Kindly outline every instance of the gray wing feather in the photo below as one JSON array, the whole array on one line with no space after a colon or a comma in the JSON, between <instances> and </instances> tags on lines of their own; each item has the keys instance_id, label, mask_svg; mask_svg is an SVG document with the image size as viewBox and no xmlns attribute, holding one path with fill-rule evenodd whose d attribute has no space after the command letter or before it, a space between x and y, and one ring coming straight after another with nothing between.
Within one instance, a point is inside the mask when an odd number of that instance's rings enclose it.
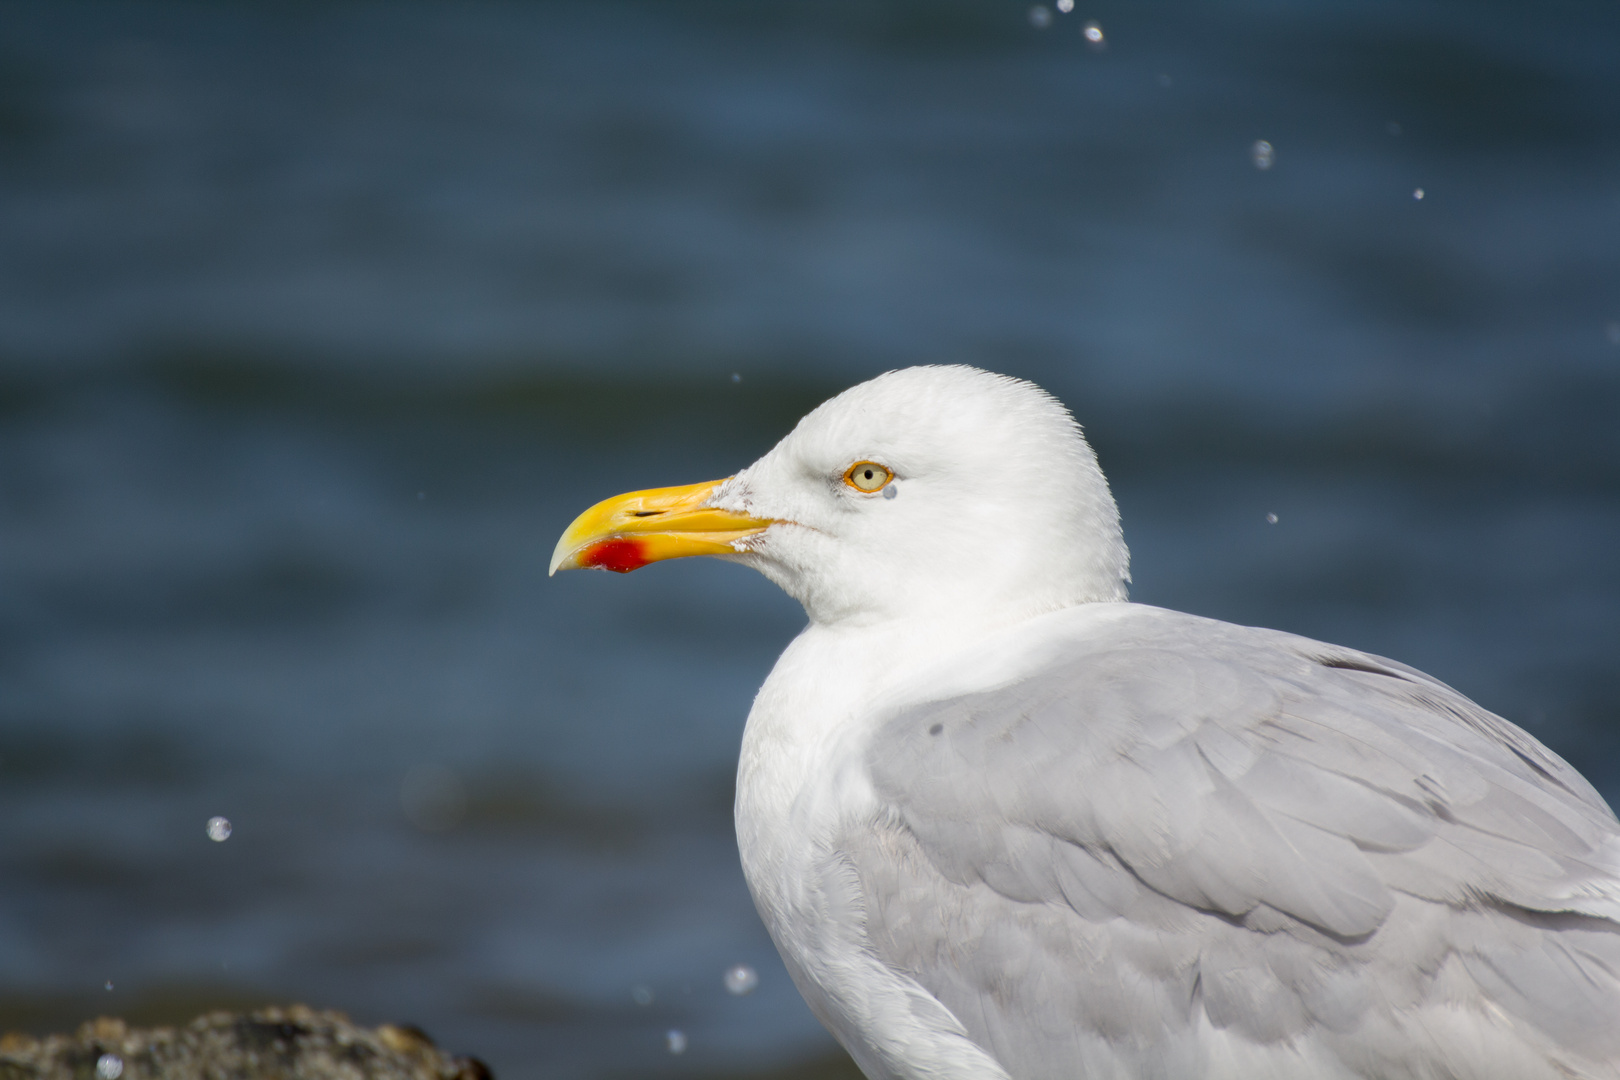
<instances>
[{"instance_id":1,"label":"gray wing feather","mask_svg":"<svg viewBox=\"0 0 1620 1080\"><path fill-rule=\"evenodd\" d=\"M1413 1061L1445 1050L1444 1037L1425 1034L1427 1007L1490 1010L1557 1075L1620 1075L1620 823L1580 775L1524 732L1427 676L1393 662L1281 634L1147 609L1101 636L1079 633L1057 643L1033 676L994 691L912 706L881 723L867 763L886 816L846 837L876 950L939 997L1015 1077L1203 1074L1213 1032L1248 1046L1317 1046L1319 1075L1427 1075Z\"/></svg>"}]
</instances>

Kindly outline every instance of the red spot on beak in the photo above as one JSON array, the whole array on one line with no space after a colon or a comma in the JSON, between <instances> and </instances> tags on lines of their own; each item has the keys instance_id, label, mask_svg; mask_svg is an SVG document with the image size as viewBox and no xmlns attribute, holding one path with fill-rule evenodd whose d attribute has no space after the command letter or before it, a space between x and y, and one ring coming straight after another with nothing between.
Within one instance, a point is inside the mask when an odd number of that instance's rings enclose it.
<instances>
[{"instance_id":1,"label":"red spot on beak","mask_svg":"<svg viewBox=\"0 0 1620 1080\"><path fill-rule=\"evenodd\" d=\"M581 554L578 561L582 567L602 568L619 573L627 573L649 564L640 541L632 539L613 538L594 545Z\"/></svg>"}]
</instances>

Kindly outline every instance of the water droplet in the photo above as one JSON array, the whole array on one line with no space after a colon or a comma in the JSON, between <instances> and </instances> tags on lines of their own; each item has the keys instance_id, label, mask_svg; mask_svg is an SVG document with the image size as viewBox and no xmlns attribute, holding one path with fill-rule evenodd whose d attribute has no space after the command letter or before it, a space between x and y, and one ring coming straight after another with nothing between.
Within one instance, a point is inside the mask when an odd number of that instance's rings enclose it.
<instances>
[{"instance_id":1,"label":"water droplet","mask_svg":"<svg viewBox=\"0 0 1620 1080\"><path fill-rule=\"evenodd\" d=\"M1030 24L1037 29L1045 29L1051 24L1052 18L1051 10L1043 5L1035 5L1029 11L1028 16Z\"/></svg>"},{"instance_id":2,"label":"water droplet","mask_svg":"<svg viewBox=\"0 0 1620 1080\"><path fill-rule=\"evenodd\" d=\"M1609 322L1605 328L1605 334L1609 342L1614 345L1620 346L1620 322Z\"/></svg>"},{"instance_id":3,"label":"water droplet","mask_svg":"<svg viewBox=\"0 0 1620 1080\"><path fill-rule=\"evenodd\" d=\"M730 377L731 382L735 384L740 383L742 378L740 374L733 372Z\"/></svg>"},{"instance_id":4,"label":"water droplet","mask_svg":"<svg viewBox=\"0 0 1620 1080\"><path fill-rule=\"evenodd\" d=\"M744 964L737 964L727 969L724 974L723 979L726 990L734 996L745 996L753 992L757 988L759 980L758 974L751 966Z\"/></svg>"},{"instance_id":5,"label":"water droplet","mask_svg":"<svg viewBox=\"0 0 1620 1080\"><path fill-rule=\"evenodd\" d=\"M1412 198L1419 201L1423 200L1425 196L1425 191L1421 186L1414 189L1412 194Z\"/></svg>"},{"instance_id":6,"label":"water droplet","mask_svg":"<svg viewBox=\"0 0 1620 1080\"><path fill-rule=\"evenodd\" d=\"M898 492L896 486L891 483L884 488L882 493L885 500L891 500L897 497Z\"/></svg>"},{"instance_id":7,"label":"water droplet","mask_svg":"<svg viewBox=\"0 0 1620 1080\"><path fill-rule=\"evenodd\" d=\"M111 980L105 982L104 986L105 990L111 992L114 988L114 984Z\"/></svg>"},{"instance_id":8,"label":"water droplet","mask_svg":"<svg viewBox=\"0 0 1620 1080\"><path fill-rule=\"evenodd\" d=\"M1064 14L1072 13L1074 6L1074 0L1057 0L1056 6L1058 11Z\"/></svg>"},{"instance_id":9,"label":"water droplet","mask_svg":"<svg viewBox=\"0 0 1620 1080\"><path fill-rule=\"evenodd\" d=\"M1399 137L1402 133L1402 127L1400 123L1391 120L1386 126L1386 130L1391 137Z\"/></svg>"},{"instance_id":10,"label":"water droplet","mask_svg":"<svg viewBox=\"0 0 1620 1080\"><path fill-rule=\"evenodd\" d=\"M1274 512L1268 512L1265 516L1267 522L1274 525L1278 523L1279 519L1278 515Z\"/></svg>"},{"instance_id":11,"label":"water droplet","mask_svg":"<svg viewBox=\"0 0 1620 1080\"><path fill-rule=\"evenodd\" d=\"M1170 88L1173 84L1172 77L1166 73L1160 73L1157 78L1158 84L1163 88Z\"/></svg>"},{"instance_id":12,"label":"water droplet","mask_svg":"<svg viewBox=\"0 0 1620 1080\"><path fill-rule=\"evenodd\" d=\"M1095 51L1099 51L1106 47L1106 41L1100 24L1095 21L1087 21L1083 27L1083 35L1089 46Z\"/></svg>"},{"instance_id":13,"label":"water droplet","mask_svg":"<svg viewBox=\"0 0 1620 1080\"><path fill-rule=\"evenodd\" d=\"M666 1033L666 1040L668 1051L671 1055L681 1055L687 1048L688 1042L686 1034L678 1029L669 1029Z\"/></svg>"},{"instance_id":14,"label":"water droplet","mask_svg":"<svg viewBox=\"0 0 1620 1080\"><path fill-rule=\"evenodd\" d=\"M651 987L644 984L637 984L631 988L631 998L637 1005L644 1006L650 1005L654 1000L655 996Z\"/></svg>"},{"instance_id":15,"label":"water droplet","mask_svg":"<svg viewBox=\"0 0 1620 1080\"><path fill-rule=\"evenodd\" d=\"M1262 139L1255 142L1251 148L1251 158L1255 168L1262 171L1269 170L1275 163L1275 150L1270 142Z\"/></svg>"},{"instance_id":16,"label":"water droplet","mask_svg":"<svg viewBox=\"0 0 1620 1080\"><path fill-rule=\"evenodd\" d=\"M232 824L228 819L222 816L214 816L209 819L206 825L206 832L209 839L215 842L224 842L232 835Z\"/></svg>"},{"instance_id":17,"label":"water droplet","mask_svg":"<svg viewBox=\"0 0 1620 1080\"><path fill-rule=\"evenodd\" d=\"M106 1053L99 1057L96 1064L96 1073L99 1080L118 1080L124 1070L124 1061L116 1054Z\"/></svg>"},{"instance_id":18,"label":"water droplet","mask_svg":"<svg viewBox=\"0 0 1620 1080\"><path fill-rule=\"evenodd\" d=\"M417 501L421 501L425 500L425 491L418 491L416 494Z\"/></svg>"}]
</instances>

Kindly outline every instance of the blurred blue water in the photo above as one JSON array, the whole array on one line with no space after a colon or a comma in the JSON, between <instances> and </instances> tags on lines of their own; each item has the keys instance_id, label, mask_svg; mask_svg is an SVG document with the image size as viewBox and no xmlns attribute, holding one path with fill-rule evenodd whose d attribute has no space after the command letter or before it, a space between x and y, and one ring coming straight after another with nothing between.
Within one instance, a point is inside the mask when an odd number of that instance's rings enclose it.
<instances>
[{"instance_id":1,"label":"blurred blue water","mask_svg":"<svg viewBox=\"0 0 1620 1080\"><path fill-rule=\"evenodd\" d=\"M1419 665L1536 732L1616 798L1620 783L1620 13L1605 5L1095 4L1034 27L1028 3L986 3L0 4L0 1026L61 1027L100 1011L175 1020L211 1004L301 998L375 1021L410 1019L509 1078L740 1072L817 1056L830 1046L789 985L747 901L729 832L730 769L751 693L802 619L793 604L739 568L698 562L653 566L629 578L543 575L552 541L576 510L616 490L717 477L746 464L826 394L891 366L961 360L1037 379L1085 422L1123 505L1137 599L1341 641ZM720 976L739 961L762 973L755 995L730 997ZM204 835L214 813L235 823L225 844ZM1090 17L1107 30L1103 52L1080 36ZM1252 164L1256 139L1275 146L1272 168ZM688 1033L686 1054L667 1054L668 1028Z\"/></svg>"}]
</instances>

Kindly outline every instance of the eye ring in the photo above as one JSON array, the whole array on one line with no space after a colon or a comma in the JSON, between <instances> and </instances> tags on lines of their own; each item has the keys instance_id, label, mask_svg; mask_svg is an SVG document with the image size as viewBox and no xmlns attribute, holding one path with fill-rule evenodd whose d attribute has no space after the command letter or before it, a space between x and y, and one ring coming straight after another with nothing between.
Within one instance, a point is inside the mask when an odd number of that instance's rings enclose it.
<instances>
[{"instance_id":1,"label":"eye ring","mask_svg":"<svg viewBox=\"0 0 1620 1080\"><path fill-rule=\"evenodd\" d=\"M887 486L894 478L894 473L887 467L874 461L860 461L851 466L845 473L843 478L845 483L864 494L875 494Z\"/></svg>"}]
</instances>

